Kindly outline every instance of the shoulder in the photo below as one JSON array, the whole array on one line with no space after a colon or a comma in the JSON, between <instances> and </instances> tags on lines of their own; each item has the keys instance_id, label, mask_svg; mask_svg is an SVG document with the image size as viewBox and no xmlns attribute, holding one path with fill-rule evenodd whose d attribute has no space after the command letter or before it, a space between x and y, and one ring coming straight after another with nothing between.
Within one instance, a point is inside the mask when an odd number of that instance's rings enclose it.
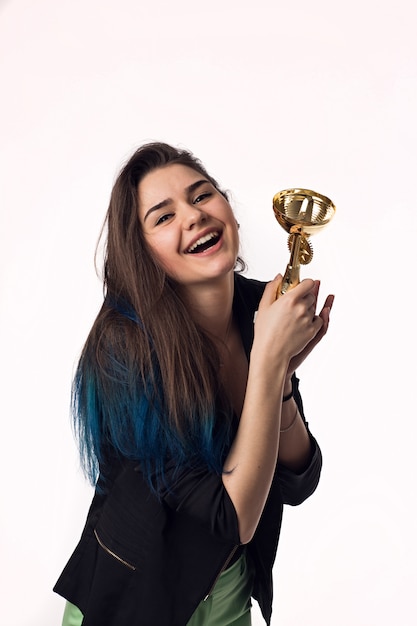
<instances>
[{"instance_id":1,"label":"shoulder","mask_svg":"<svg viewBox=\"0 0 417 626\"><path fill-rule=\"evenodd\" d=\"M258 307L260 299L261 299L267 283L256 279L246 277L239 273L235 273L235 298L237 302L241 304L244 302L246 306L254 312Z\"/></svg>"},{"instance_id":2,"label":"shoulder","mask_svg":"<svg viewBox=\"0 0 417 626\"><path fill-rule=\"evenodd\" d=\"M234 314L240 329L244 347L247 355L249 355L254 337L254 331L253 327L254 315L257 310L265 288L266 282L261 281L244 277L241 274L235 273L235 284L233 308Z\"/></svg>"}]
</instances>

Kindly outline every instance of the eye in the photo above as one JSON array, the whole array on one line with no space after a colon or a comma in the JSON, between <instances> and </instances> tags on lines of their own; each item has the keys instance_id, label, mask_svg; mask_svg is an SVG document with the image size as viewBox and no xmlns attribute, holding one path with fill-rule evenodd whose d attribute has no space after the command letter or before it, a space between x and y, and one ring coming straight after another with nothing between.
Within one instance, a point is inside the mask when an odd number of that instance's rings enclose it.
<instances>
[{"instance_id":1,"label":"eye","mask_svg":"<svg viewBox=\"0 0 417 626\"><path fill-rule=\"evenodd\" d=\"M197 204L203 201L207 198L211 196L213 194L210 192L200 193L193 201L193 204Z\"/></svg>"},{"instance_id":2,"label":"eye","mask_svg":"<svg viewBox=\"0 0 417 626\"><path fill-rule=\"evenodd\" d=\"M157 219L155 224L156 226L161 224L165 222L171 217L172 217L173 213L167 213L162 215Z\"/></svg>"}]
</instances>

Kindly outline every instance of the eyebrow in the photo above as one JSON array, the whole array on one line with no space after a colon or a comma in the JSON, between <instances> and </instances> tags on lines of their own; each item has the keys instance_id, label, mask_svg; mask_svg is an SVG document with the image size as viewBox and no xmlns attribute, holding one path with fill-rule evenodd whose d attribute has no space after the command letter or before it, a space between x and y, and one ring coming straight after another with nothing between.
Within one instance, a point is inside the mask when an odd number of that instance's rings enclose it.
<instances>
[{"instance_id":1,"label":"eyebrow","mask_svg":"<svg viewBox=\"0 0 417 626\"><path fill-rule=\"evenodd\" d=\"M146 213L144 217L144 223L149 215L158 210L172 203L172 198L168 198L151 207ZM193 183L185 188L186 194L190 194L202 185L207 183L211 184L208 179L202 179Z\"/></svg>"}]
</instances>

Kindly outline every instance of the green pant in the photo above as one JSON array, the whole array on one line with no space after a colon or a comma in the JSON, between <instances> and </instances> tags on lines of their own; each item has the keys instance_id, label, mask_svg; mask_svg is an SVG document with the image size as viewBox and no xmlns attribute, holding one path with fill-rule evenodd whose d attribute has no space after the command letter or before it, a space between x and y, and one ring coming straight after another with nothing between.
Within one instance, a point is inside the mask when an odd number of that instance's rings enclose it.
<instances>
[{"instance_id":1,"label":"green pant","mask_svg":"<svg viewBox=\"0 0 417 626\"><path fill-rule=\"evenodd\" d=\"M251 608L252 575L246 561L244 553L238 561L221 574L211 595L206 601L202 601L187 624L187 626L251 626L250 606ZM79 609L67 601L63 618L62 626L81 626L83 617Z\"/></svg>"},{"instance_id":2,"label":"green pant","mask_svg":"<svg viewBox=\"0 0 417 626\"><path fill-rule=\"evenodd\" d=\"M67 601L65 607L62 624L62 626L79 626L82 624L83 616L80 610L76 606L71 603Z\"/></svg>"},{"instance_id":3,"label":"green pant","mask_svg":"<svg viewBox=\"0 0 417 626\"><path fill-rule=\"evenodd\" d=\"M251 604L252 581L253 577L249 568L244 553L233 565L221 574L211 595L206 601L202 601L187 624L187 626L251 626L251 616L250 612Z\"/></svg>"}]
</instances>

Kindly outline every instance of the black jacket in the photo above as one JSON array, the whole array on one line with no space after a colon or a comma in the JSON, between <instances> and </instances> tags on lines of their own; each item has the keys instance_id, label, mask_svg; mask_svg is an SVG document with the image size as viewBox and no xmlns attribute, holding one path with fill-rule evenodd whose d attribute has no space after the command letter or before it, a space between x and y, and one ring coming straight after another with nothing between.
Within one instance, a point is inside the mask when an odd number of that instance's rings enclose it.
<instances>
[{"instance_id":1,"label":"black jacket","mask_svg":"<svg viewBox=\"0 0 417 626\"><path fill-rule=\"evenodd\" d=\"M84 615L83 626L185 626L202 599L209 594L219 574L240 543L236 512L220 477L203 470L187 471L173 474L173 468L167 467L166 474L172 488L159 500L152 495L136 463L126 462L119 469L105 495L95 494L80 541L54 588L61 595L77 606ZM278 464L267 502L255 534L247 549L255 568L253 596L259 603L265 621L269 624L272 610L272 569L276 554L284 504L297 505L311 495L317 486L321 469L321 453L315 440L311 436L312 450L310 465L302 474L297 474ZM253 317L266 284L236 274L234 308L248 359L253 341ZM294 378L296 400L304 418L297 378Z\"/></svg>"}]
</instances>

